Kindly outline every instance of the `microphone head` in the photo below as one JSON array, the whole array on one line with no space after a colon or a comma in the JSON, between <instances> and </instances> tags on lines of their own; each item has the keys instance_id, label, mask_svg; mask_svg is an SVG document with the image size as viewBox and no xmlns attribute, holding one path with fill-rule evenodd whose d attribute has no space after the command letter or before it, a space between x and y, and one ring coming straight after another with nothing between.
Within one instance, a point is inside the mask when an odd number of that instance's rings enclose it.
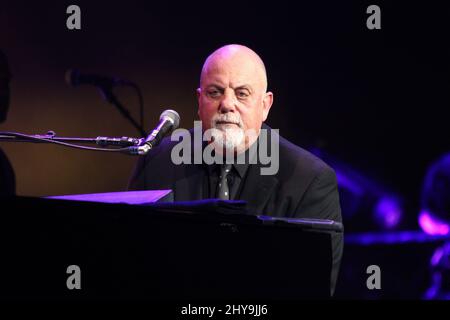
<instances>
[{"instance_id":1,"label":"microphone head","mask_svg":"<svg viewBox=\"0 0 450 320\"><path fill-rule=\"evenodd\" d=\"M176 111L169 109L164 111L163 111L160 117L160 120L162 120L166 117L170 119L173 124L172 129L173 130L177 129L179 125L180 120L180 116L179 115Z\"/></svg>"},{"instance_id":2,"label":"microphone head","mask_svg":"<svg viewBox=\"0 0 450 320\"><path fill-rule=\"evenodd\" d=\"M76 69L68 69L65 74L65 82L72 86L76 86L85 84L97 86L101 89L109 89L114 86L121 85L134 85L134 83L125 79L122 79L118 77L112 76L108 76L93 74L89 74L83 73Z\"/></svg>"}]
</instances>

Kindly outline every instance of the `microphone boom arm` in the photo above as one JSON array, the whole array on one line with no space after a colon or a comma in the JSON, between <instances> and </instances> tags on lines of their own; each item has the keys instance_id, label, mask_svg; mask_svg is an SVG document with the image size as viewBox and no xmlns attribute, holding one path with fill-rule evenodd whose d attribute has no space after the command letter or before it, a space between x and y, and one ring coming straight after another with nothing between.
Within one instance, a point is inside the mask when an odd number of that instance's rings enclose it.
<instances>
[{"instance_id":1,"label":"microphone boom arm","mask_svg":"<svg viewBox=\"0 0 450 320\"><path fill-rule=\"evenodd\" d=\"M95 151L118 152L134 155L133 149L143 143L144 138L132 138L128 137L114 138L99 136L95 138L63 137L56 137L56 135L53 131L49 131L46 135L30 135L13 132L0 132L0 141L9 142L22 142L45 143L51 143L79 149ZM96 144L101 146L104 148L97 148L89 147L73 144L73 143ZM108 146L114 146L117 148L105 148Z\"/></svg>"},{"instance_id":2,"label":"microphone boom arm","mask_svg":"<svg viewBox=\"0 0 450 320\"><path fill-rule=\"evenodd\" d=\"M48 131L46 135L30 135L14 132L0 132L0 141L19 142L30 142L51 143L79 149L96 151L119 152L126 153L132 155L146 155L152 148L158 144L165 135L171 132L178 127L180 119L179 114L173 110L165 110L160 117L160 121L157 127L153 130L151 134L145 138L131 138L127 137L115 138L111 138L100 136L96 138L59 137L56 137L55 131ZM119 146L119 148L97 148L89 147L73 144L73 142L84 143L94 143L103 147L110 146Z\"/></svg>"}]
</instances>

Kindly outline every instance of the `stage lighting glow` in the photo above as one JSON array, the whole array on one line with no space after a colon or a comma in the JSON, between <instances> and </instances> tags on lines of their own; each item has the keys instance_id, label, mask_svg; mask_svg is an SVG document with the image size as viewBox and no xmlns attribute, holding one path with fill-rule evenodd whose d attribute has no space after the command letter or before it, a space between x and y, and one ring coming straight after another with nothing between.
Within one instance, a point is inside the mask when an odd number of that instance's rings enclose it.
<instances>
[{"instance_id":1,"label":"stage lighting glow","mask_svg":"<svg viewBox=\"0 0 450 320\"><path fill-rule=\"evenodd\" d=\"M384 228L387 229L392 229L398 226L402 218L403 214L403 210L402 206L400 202L396 197L388 196L384 196L377 202L374 208L374 214L376 222Z\"/></svg>"},{"instance_id":2,"label":"stage lighting glow","mask_svg":"<svg viewBox=\"0 0 450 320\"><path fill-rule=\"evenodd\" d=\"M431 235L448 235L450 232L450 228L449 224L433 216L433 215L426 211L422 211L419 215L418 220L418 222L423 231Z\"/></svg>"}]
</instances>

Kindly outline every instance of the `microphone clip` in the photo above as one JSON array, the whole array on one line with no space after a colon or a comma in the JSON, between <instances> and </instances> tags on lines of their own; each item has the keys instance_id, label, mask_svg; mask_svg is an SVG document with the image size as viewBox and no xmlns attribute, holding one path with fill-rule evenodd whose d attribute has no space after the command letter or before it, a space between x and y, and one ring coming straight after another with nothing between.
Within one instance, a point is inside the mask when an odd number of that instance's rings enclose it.
<instances>
[{"instance_id":1,"label":"microphone clip","mask_svg":"<svg viewBox=\"0 0 450 320\"><path fill-rule=\"evenodd\" d=\"M141 155L139 156L146 155L152 148L153 147L149 144L145 143L143 145L137 146L132 146L127 148L127 153L133 155Z\"/></svg>"},{"instance_id":2,"label":"microphone clip","mask_svg":"<svg viewBox=\"0 0 450 320\"><path fill-rule=\"evenodd\" d=\"M108 137L98 136L95 141L97 145L104 146L102 147L111 146L120 146L124 147L131 146L138 146L142 143L143 139L144 138L136 138L126 137L124 136L120 138L112 138Z\"/></svg>"}]
</instances>

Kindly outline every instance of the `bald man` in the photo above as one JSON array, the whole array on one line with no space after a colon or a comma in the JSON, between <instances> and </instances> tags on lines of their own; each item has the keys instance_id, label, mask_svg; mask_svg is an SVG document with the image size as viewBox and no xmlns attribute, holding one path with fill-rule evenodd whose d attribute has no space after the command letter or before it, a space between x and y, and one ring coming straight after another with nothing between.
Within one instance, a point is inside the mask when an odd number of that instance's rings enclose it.
<instances>
[{"instance_id":1,"label":"bald man","mask_svg":"<svg viewBox=\"0 0 450 320\"><path fill-rule=\"evenodd\" d=\"M243 155L244 163L235 161L227 165L228 161L211 164L174 164L171 151L177 142L166 138L144 158L139 159L129 185L129 190L173 189L175 201L185 201L215 198L246 201L250 212L260 215L295 218L311 218L328 219L341 222L341 212L335 172L325 163L307 151L289 142L278 135L265 124L274 99L273 93L267 91L267 77L264 63L254 51L245 46L232 44L222 47L213 52L206 60L203 66L197 91L198 105L198 115L202 124L202 131L211 133L202 145L203 149L195 152L201 152L207 147L212 147L215 156L233 155L234 160ZM343 234L334 234L332 238L333 262L330 288L333 295L343 250ZM260 150L266 147L277 153L280 168L273 174L262 174L263 163L258 158L259 152L251 153L250 150ZM269 142L260 139L262 130L266 130ZM277 148L271 148L273 140L278 142Z\"/></svg>"},{"instance_id":2,"label":"bald man","mask_svg":"<svg viewBox=\"0 0 450 320\"><path fill-rule=\"evenodd\" d=\"M198 113L205 130L214 128L224 132L224 139L220 139L216 149L219 153L224 149L236 149L237 153L243 152L254 143L264 121L266 120L273 102L273 94L267 91L267 80L265 67L259 56L249 48L238 45L228 45L217 50L208 57L203 66L200 79L200 86L197 90L199 108ZM241 131L255 130L256 135L250 136L246 142ZM228 145L224 144L228 141Z\"/></svg>"}]
</instances>

